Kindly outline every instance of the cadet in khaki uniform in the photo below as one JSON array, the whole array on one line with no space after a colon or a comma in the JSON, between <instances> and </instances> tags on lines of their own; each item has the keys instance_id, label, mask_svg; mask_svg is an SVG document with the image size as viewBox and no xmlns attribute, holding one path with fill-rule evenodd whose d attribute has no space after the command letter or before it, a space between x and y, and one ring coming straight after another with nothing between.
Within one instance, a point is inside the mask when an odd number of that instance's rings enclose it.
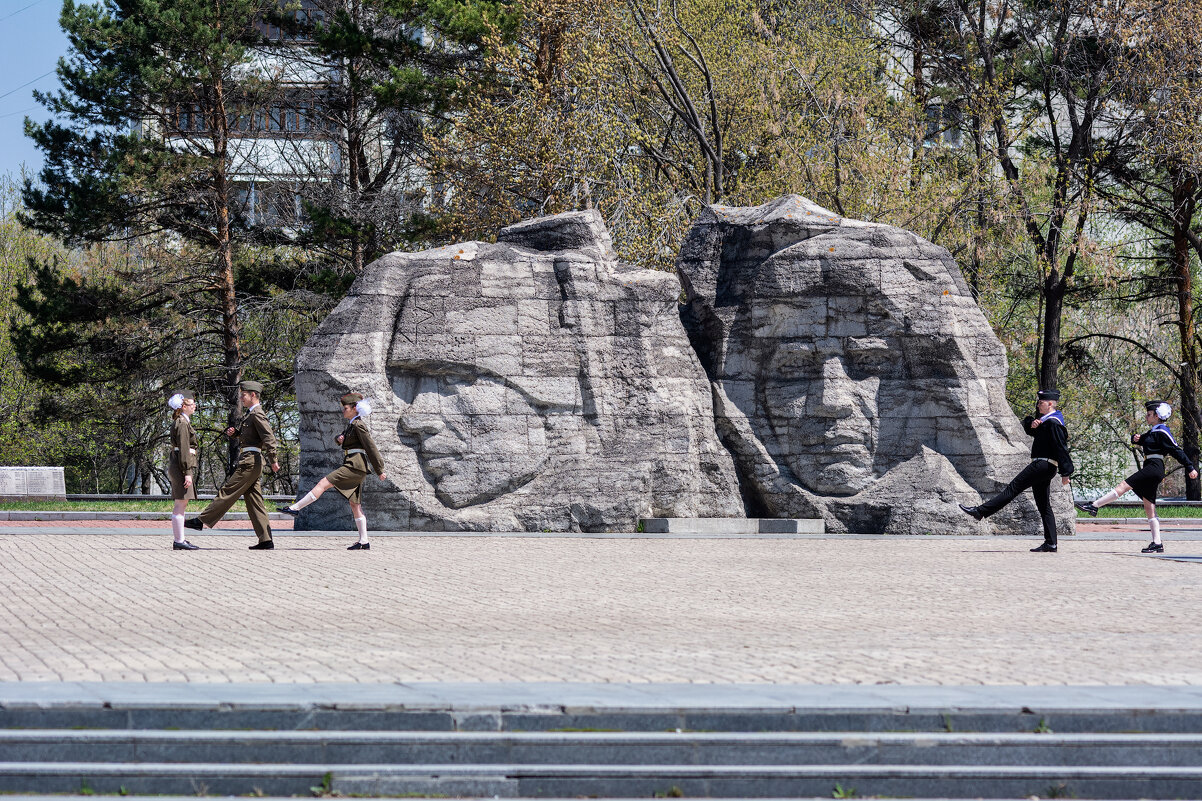
<instances>
[{"instance_id":1,"label":"cadet in khaki uniform","mask_svg":"<svg viewBox=\"0 0 1202 801\"><path fill-rule=\"evenodd\" d=\"M276 458L276 441L270 424L260 405L260 398L263 388L259 382L243 380L240 384L240 402L248 410L237 428L227 428L226 435L240 439L241 449L235 468L216 497L200 515L185 522L186 527L199 530L205 525L213 528L239 497L244 498L247 511L259 542L249 548L253 550L269 550L275 548L260 485L264 464L270 463L273 472L280 471Z\"/></svg>"},{"instance_id":2,"label":"cadet in khaki uniform","mask_svg":"<svg viewBox=\"0 0 1202 801\"><path fill-rule=\"evenodd\" d=\"M316 486L301 499L288 507L279 507L279 511L295 516L301 509L317 500L328 488L333 487L348 500L359 536L358 541L350 546L347 550L370 550L366 529L367 522L361 507L362 485L369 471L369 464L382 481L387 479L382 458L363 418L371 413L370 403L360 393L347 393L340 398L343 417L348 421L344 431L335 438L344 451L344 459L341 466L320 480Z\"/></svg>"},{"instance_id":3,"label":"cadet in khaki uniform","mask_svg":"<svg viewBox=\"0 0 1202 801\"><path fill-rule=\"evenodd\" d=\"M196 409L195 394L189 390L180 390L171 394L167 403L174 411L170 440L171 448L168 472L174 503L171 519L173 538L173 550L196 550L200 548L184 538L184 519L189 500L197 498L194 475L197 464L198 445L196 432L189 420Z\"/></svg>"}]
</instances>

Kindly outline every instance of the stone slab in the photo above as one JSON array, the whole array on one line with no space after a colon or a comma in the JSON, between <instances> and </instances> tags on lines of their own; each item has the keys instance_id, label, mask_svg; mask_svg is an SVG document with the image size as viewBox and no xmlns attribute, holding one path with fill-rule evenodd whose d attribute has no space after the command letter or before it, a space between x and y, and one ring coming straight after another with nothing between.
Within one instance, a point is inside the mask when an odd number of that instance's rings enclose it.
<instances>
[{"instance_id":1,"label":"stone slab","mask_svg":"<svg viewBox=\"0 0 1202 801\"><path fill-rule=\"evenodd\" d=\"M824 519L770 519L748 518L641 518L640 522L644 532L719 536L723 535L738 536L749 536L761 534L824 534L826 530Z\"/></svg>"},{"instance_id":2,"label":"stone slab","mask_svg":"<svg viewBox=\"0 0 1202 801\"><path fill-rule=\"evenodd\" d=\"M54 499L65 500L66 493L64 471L63 467L36 466L20 467L3 465L0 469L0 499L35 499L39 500Z\"/></svg>"}]
</instances>

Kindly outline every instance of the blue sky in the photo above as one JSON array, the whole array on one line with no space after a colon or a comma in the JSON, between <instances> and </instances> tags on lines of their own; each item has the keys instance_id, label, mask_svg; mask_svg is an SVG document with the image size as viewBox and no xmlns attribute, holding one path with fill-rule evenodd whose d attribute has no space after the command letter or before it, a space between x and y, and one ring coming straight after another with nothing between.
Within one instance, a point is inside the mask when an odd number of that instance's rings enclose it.
<instances>
[{"instance_id":1,"label":"blue sky","mask_svg":"<svg viewBox=\"0 0 1202 801\"><path fill-rule=\"evenodd\" d=\"M45 110L32 99L31 93L34 89L49 90L57 87L57 77L54 72L58 58L66 53L67 41L58 24L62 0L0 0L0 175L11 174L15 177L23 164L35 173L41 168L41 154L23 134L23 122L26 115L43 120L46 115Z\"/></svg>"}]
</instances>

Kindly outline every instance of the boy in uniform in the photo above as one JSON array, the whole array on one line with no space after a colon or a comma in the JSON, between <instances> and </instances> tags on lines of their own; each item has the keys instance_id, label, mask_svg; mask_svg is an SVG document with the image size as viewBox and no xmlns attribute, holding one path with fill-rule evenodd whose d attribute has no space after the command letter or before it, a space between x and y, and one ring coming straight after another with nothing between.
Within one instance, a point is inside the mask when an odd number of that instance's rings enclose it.
<instances>
[{"instance_id":1,"label":"boy in uniform","mask_svg":"<svg viewBox=\"0 0 1202 801\"><path fill-rule=\"evenodd\" d=\"M1057 549L1056 521L1050 504L1050 485L1057 472L1062 476L1062 485L1068 485L1074 469L1069 453L1067 431L1062 413L1057 410L1060 393L1055 390L1039 390L1037 398L1037 415L1028 415L1022 422L1024 431L1033 438L1031 453L1032 461L997 495L975 507L959 506L963 511L978 520L989 517L1001 509L1027 488L1031 488L1036 506L1040 514L1044 531L1044 543L1031 551L1056 553Z\"/></svg>"},{"instance_id":2,"label":"boy in uniform","mask_svg":"<svg viewBox=\"0 0 1202 801\"><path fill-rule=\"evenodd\" d=\"M186 527L200 531L205 526L214 527L240 496L244 499L247 511L258 539L257 544L248 547L252 550L270 550L274 548L269 520L261 489L260 481L264 465L270 463L273 473L280 470L276 457L277 444L270 424L260 404L263 385L255 381L244 381L239 384L241 405L248 410L237 427L226 428L226 435L240 440L241 449L235 467L216 497L203 512L185 522Z\"/></svg>"}]
</instances>

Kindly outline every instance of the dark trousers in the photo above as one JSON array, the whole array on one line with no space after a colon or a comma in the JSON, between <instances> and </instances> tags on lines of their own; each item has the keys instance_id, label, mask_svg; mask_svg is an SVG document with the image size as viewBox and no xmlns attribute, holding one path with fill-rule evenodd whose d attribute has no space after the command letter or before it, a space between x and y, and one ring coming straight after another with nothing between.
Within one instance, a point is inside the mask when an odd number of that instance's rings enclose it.
<instances>
[{"instance_id":1,"label":"dark trousers","mask_svg":"<svg viewBox=\"0 0 1202 801\"><path fill-rule=\"evenodd\" d=\"M1045 542L1051 545L1057 545L1056 522L1050 505L1050 485L1057 472L1056 466L1045 460L1032 461L998 494L980 504L977 509L985 517L989 517L1000 510L1027 488L1031 488L1036 506L1042 519Z\"/></svg>"}]
</instances>

